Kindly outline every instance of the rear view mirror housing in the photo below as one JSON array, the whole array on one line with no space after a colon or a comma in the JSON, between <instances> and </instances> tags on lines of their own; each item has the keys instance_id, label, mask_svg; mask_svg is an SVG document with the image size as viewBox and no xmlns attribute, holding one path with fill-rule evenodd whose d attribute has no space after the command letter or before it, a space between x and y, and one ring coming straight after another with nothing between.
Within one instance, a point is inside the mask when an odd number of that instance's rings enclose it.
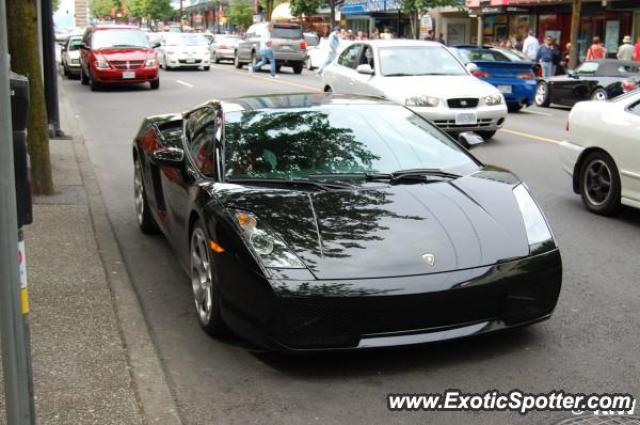
<instances>
[{"instance_id":1,"label":"rear view mirror housing","mask_svg":"<svg viewBox=\"0 0 640 425\"><path fill-rule=\"evenodd\" d=\"M374 75L374 71L370 65L368 64L361 64L357 66L356 70L359 74L368 75Z\"/></svg>"},{"instance_id":2,"label":"rear view mirror housing","mask_svg":"<svg viewBox=\"0 0 640 425\"><path fill-rule=\"evenodd\" d=\"M472 74L478 71L478 67L475 63L471 62L470 62L465 65L465 66L468 72Z\"/></svg>"},{"instance_id":3,"label":"rear view mirror housing","mask_svg":"<svg viewBox=\"0 0 640 425\"><path fill-rule=\"evenodd\" d=\"M165 147L157 150L153 152L150 159L155 165L162 166L177 167L181 166L184 162L184 152L182 149L173 147Z\"/></svg>"}]
</instances>

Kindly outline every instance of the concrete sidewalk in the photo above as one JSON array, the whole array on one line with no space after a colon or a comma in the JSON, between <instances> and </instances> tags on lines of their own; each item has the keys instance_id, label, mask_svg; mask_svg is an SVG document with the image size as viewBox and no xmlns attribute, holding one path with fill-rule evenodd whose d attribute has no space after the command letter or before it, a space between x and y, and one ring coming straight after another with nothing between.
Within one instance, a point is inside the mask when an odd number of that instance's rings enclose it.
<instances>
[{"instance_id":1,"label":"concrete sidewalk","mask_svg":"<svg viewBox=\"0 0 640 425\"><path fill-rule=\"evenodd\" d=\"M56 196L34 198L34 224L25 227L31 312L30 318L37 419L39 424L158 424L177 425L180 420L159 359L151 339L136 295L131 285L108 219L77 124L73 120L68 102L61 92L61 109L63 116L63 128L74 140L52 140L50 145ZM0 424L5 422L3 399L0 403Z\"/></svg>"}]
</instances>

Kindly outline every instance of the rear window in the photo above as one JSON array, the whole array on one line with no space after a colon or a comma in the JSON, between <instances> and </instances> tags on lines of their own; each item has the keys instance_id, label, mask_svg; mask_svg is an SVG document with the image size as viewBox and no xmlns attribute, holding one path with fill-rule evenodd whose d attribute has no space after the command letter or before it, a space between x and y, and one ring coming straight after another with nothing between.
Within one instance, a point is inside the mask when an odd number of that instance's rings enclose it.
<instances>
[{"instance_id":1,"label":"rear window","mask_svg":"<svg viewBox=\"0 0 640 425\"><path fill-rule=\"evenodd\" d=\"M302 39L302 32L300 28L290 27L275 27L272 29L271 38L292 39Z\"/></svg>"},{"instance_id":2,"label":"rear window","mask_svg":"<svg viewBox=\"0 0 640 425\"><path fill-rule=\"evenodd\" d=\"M479 61L510 61L508 57L497 51L486 49L458 49L459 54L464 62Z\"/></svg>"},{"instance_id":3,"label":"rear window","mask_svg":"<svg viewBox=\"0 0 640 425\"><path fill-rule=\"evenodd\" d=\"M149 48L149 42L144 32L133 29L111 29L107 30L98 30L94 32L91 42L93 49L118 48Z\"/></svg>"}]
</instances>

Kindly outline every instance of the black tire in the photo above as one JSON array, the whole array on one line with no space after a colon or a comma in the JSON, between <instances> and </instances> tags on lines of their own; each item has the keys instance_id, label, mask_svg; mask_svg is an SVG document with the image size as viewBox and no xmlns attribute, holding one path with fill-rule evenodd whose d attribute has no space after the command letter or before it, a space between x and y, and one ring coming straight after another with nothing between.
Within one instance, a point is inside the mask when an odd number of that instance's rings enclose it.
<instances>
[{"instance_id":1,"label":"black tire","mask_svg":"<svg viewBox=\"0 0 640 425\"><path fill-rule=\"evenodd\" d=\"M490 139L496 134L497 130L493 130L491 131L477 131L477 134L481 136L483 139L488 140Z\"/></svg>"},{"instance_id":2,"label":"black tire","mask_svg":"<svg viewBox=\"0 0 640 425\"><path fill-rule=\"evenodd\" d=\"M152 90L156 90L159 89L160 85L160 82L159 77L157 80L151 81L150 82L150 87Z\"/></svg>"},{"instance_id":3,"label":"black tire","mask_svg":"<svg viewBox=\"0 0 640 425\"><path fill-rule=\"evenodd\" d=\"M94 78L90 77L89 78L89 84L91 91L93 91L94 92L99 90L100 89L100 85Z\"/></svg>"},{"instance_id":4,"label":"black tire","mask_svg":"<svg viewBox=\"0 0 640 425\"><path fill-rule=\"evenodd\" d=\"M507 109L508 107L508 112L516 113L520 111L523 107L523 105L521 104L508 104Z\"/></svg>"},{"instance_id":5,"label":"black tire","mask_svg":"<svg viewBox=\"0 0 640 425\"><path fill-rule=\"evenodd\" d=\"M310 57L307 57L305 60L304 65L307 70L312 71L313 69L312 63Z\"/></svg>"},{"instance_id":6,"label":"black tire","mask_svg":"<svg viewBox=\"0 0 640 425\"><path fill-rule=\"evenodd\" d=\"M85 70L81 68L80 75L81 84L83 85L87 85L89 84L89 80L84 71Z\"/></svg>"},{"instance_id":7,"label":"black tire","mask_svg":"<svg viewBox=\"0 0 640 425\"><path fill-rule=\"evenodd\" d=\"M70 78L70 73L66 65L63 62L62 66L63 70L63 75L69 78Z\"/></svg>"},{"instance_id":8,"label":"black tire","mask_svg":"<svg viewBox=\"0 0 640 425\"><path fill-rule=\"evenodd\" d=\"M292 68L294 73L297 74L301 74L303 69L304 65L303 63L298 63L292 66Z\"/></svg>"},{"instance_id":9,"label":"black tire","mask_svg":"<svg viewBox=\"0 0 640 425\"><path fill-rule=\"evenodd\" d=\"M219 64L220 62L220 58L219 58L216 56L214 56L214 62L215 64Z\"/></svg>"},{"instance_id":10,"label":"black tire","mask_svg":"<svg viewBox=\"0 0 640 425\"><path fill-rule=\"evenodd\" d=\"M253 67L255 71L255 66L258 62L258 60L254 51L253 53L252 51L250 59L249 66ZM259 72L259 69L258 70Z\"/></svg>"},{"instance_id":11,"label":"black tire","mask_svg":"<svg viewBox=\"0 0 640 425\"><path fill-rule=\"evenodd\" d=\"M279 73L281 72L282 65L276 64L276 72Z\"/></svg>"},{"instance_id":12,"label":"black tire","mask_svg":"<svg viewBox=\"0 0 640 425\"><path fill-rule=\"evenodd\" d=\"M157 234L159 230L157 224L150 211L147 200L146 189L142 175L142 167L137 157L134 161L134 197L136 212L136 216L139 227L142 232L146 234Z\"/></svg>"},{"instance_id":13,"label":"black tire","mask_svg":"<svg viewBox=\"0 0 640 425\"><path fill-rule=\"evenodd\" d=\"M241 69L243 65L242 64L239 59L239 53L236 51L234 55L234 64L235 68L240 69Z\"/></svg>"},{"instance_id":14,"label":"black tire","mask_svg":"<svg viewBox=\"0 0 640 425\"><path fill-rule=\"evenodd\" d=\"M204 72L205 71L209 71L210 70L210 66L207 66L203 67Z\"/></svg>"},{"instance_id":15,"label":"black tire","mask_svg":"<svg viewBox=\"0 0 640 425\"><path fill-rule=\"evenodd\" d=\"M579 181L579 187L582 200L587 209L594 213L606 216L611 216L616 214L621 209L621 184L618 170L612 158L606 152L598 151L590 154L583 160L580 168ZM608 180L608 187L604 183Z\"/></svg>"},{"instance_id":16,"label":"black tire","mask_svg":"<svg viewBox=\"0 0 640 425\"><path fill-rule=\"evenodd\" d=\"M550 103L549 86L547 82L543 81L539 81L536 88L535 100L535 104L539 107L548 107Z\"/></svg>"},{"instance_id":17,"label":"black tire","mask_svg":"<svg viewBox=\"0 0 640 425\"><path fill-rule=\"evenodd\" d=\"M326 93L332 93L333 91L331 87L329 86L325 86L324 91Z\"/></svg>"},{"instance_id":18,"label":"black tire","mask_svg":"<svg viewBox=\"0 0 640 425\"><path fill-rule=\"evenodd\" d=\"M213 254L208 246L208 239L206 236L206 232L199 219L194 223L190 238L190 242L191 262L189 270L192 283L193 297L197 316L202 327L207 333L215 337L224 336L227 332L227 327L222 319L219 294L217 280L213 258ZM205 290L202 286L209 286L211 292L209 296L210 306L205 306L206 298L199 300L198 293L198 288L201 292L199 294L203 296ZM205 272L205 267L202 263L198 264L194 252L207 257L209 271ZM196 244L199 244L202 237L205 238L205 244L198 250ZM203 276L210 281L209 285L202 285L202 278ZM207 310L203 313L204 307Z\"/></svg>"},{"instance_id":19,"label":"black tire","mask_svg":"<svg viewBox=\"0 0 640 425\"><path fill-rule=\"evenodd\" d=\"M597 88L592 92L591 96L591 100L598 101L605 101L608 99L608 95L605 89L601 88Z\"/></svg>"}]
</instances>

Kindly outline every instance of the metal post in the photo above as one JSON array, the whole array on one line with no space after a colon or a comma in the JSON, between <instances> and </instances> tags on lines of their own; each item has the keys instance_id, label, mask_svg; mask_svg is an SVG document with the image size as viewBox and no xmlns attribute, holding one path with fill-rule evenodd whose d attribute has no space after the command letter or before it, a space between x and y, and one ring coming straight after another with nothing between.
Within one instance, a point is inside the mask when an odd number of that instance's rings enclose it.
<instances>
[{"instance_id":1,"label":"metal post","mask_svg":"<svg viewBox=\"0 0 640 425\"><path fill-rule=\"evenodd\" d=\"M42 41L43 48L42 52L44 76L44 85L48 119L51 137L56 137L65 136L60 127L57 79L55 51L55 39L53 25L53 14L51 0L42 0L41 3Z\"/></svg>"},{"instance_id":2,"label":"metal post","mask_svg":"<svg viewBox=\"0 0 640 425\"><path fill-rule=\"evenodd\" d=\"M483 21L482 12L478 10L477 23L478 27L477 28L477 44L479 47L483 46Z\"/></svg>"},{"instance_id":3,"label":"metal post","mask_svg":"<svg viewBox=\"0 0 640 425\"><path fill-rule=\"evenodd\" d=\"M35 415L31 391L32 383L28 353L28 341L23 313L22 299L17 252L18 246L15 181L13 158L13 150L9 74L9 61L7 37L6 10L5 0L0 0L0 206L0 236L0 309L0 330L2 345L2 356L4 376L7 424L15 425L29 425L35 423Z\"/></svg>"}]
</instances>

